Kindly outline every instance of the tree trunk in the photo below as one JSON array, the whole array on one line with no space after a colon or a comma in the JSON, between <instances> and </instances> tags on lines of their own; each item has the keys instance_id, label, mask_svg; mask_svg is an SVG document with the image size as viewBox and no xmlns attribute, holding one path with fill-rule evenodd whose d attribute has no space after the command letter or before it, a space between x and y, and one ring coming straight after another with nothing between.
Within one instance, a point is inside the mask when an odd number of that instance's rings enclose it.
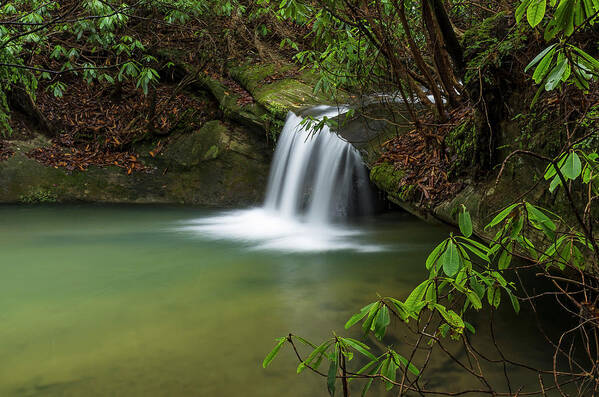
<instances>
[{"instance_id":1,"label":"tree trunk","mask_svg":"<svg viewBox=\"0 0 599 397\"><path fill-rule=\"evenodd\" d=\"M444 40L445 48L452 60L459 74L462 79L465 68L463 49L460 43L444 6L442 0L430 0L435 17Z\"/></svg>"},{"instance_id":2,"label":"tree trunk","mask_svg":"<svg viewBox=\"0 0 599 397\"><path fill-rule=\"evenodd\" d=\"M14 87L7 95L10 108L21 112L30 118L30 121L32 121L42 134L50 138L56 137L56 132L47 119L38 108L34 102L30 94L22 87Z\"/></svg>"},{"instance_id":3,"label":"tree trunk","mask_svg":"<svg viewBox=\"0 0 599 397\"><path fill-rule=\"evenodd\" d=\"M400 0L401 4L395 1L393 3L398 13L408 41L408 45L418 67L422 72L432 93L437 111L440 119L445 120L445 111L441 95L439 89L435 80L430 73L428 68L416 43L413 38L410 27L405 14L405 7L404 0Z\"/></svg>"},{"instance_id":4,"label":"tree trunk","mask_svg":"<svg viewBox=\"0 0 599 397\"><path fill-rule=\"evenodd\" d=\"M422 2L422 15L425 26L428 33L429 45L432 51L436 69L440 79L441 84L446 93L451 105L455 105L458 103L457 94L454 88L455 84L455 79L452 66L447 52L445 48L445 38L440 28L437 20L432 8L431 0L426 0Z\"/></svg>"}]
</instances>

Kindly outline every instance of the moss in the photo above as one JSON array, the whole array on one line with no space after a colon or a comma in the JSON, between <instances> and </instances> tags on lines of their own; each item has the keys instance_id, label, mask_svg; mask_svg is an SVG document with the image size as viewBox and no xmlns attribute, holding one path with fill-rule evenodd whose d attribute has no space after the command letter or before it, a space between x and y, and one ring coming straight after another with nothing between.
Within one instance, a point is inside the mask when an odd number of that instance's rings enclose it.
<instances>
[{"instance_id":1,"label":"moss","mask_svg":"<svg viewBox=\"0 0 599 397\"><path fill-rule=\"evenodd\" d=\"M476 135L478 130L476 121L474 115L466 118L458 125L448 132L445 138L445 145L450 150L451 156L451 167L450 172L451 176L457 176L462 173L473 165L477 139Z\"/></svg>"},{"instance_id":2,"label":"moss","mask_svg":"<svg viewBox=\"0 0 599 397\"><path fill-rule=\"evenodd\" d=\"M465 51L464 55L467 62L466 72L464 81L466 85L476 82L478 82L480 71L485 82L491 84L495 83L496 74L484 72L491 67L498 68L502 66L507 58L512 57L515 51L524 47L526 38L523 32L523 28L517 27L511 30L506 34L510 24L510 15L506 12L501 12L493 16L485 19L479 24L464 32L463 40Z\"/></svg>"},{"instance_id":3,"label":"moss","mask_svg":"<svg viewBox=\"0 0 599 397\"><path fill-rule=\"evenodd\" d=\"M269 77L277 75L282 75L293 70L293 66L288 64L280 65L276 65L271 63L267 64L255 64L246 63L237 65L232 64L228 65L228 69L231 75L243 86L249 91L251 92L255 90Z\"/></svg>"},{"instance_id":4,"label":"moss","mask_svg":"<svg viewBox=\"0 0 599 397\"><path fill-rule=\"evenodd\" d=\"M277 75L284 75L294 69L294 65L284 64L280 65L270 64L252 65L248 64L228 65L229 74L237 81L253 96L255 100L279 120L284 120L288 112L309 105L327 104L331 103L330 99L322 95L313 94L313 79L306 72L290 77L285 77L265 84L266 78Z\"/></svg>"},{"instance_id":5,"label":"moss","mask_svg":"<svg viewBox=\"0 0 599 397\"><path fill-rule=\"evenodd\" d=\"M216 159L218 156L220 152L220 150L219 146L215 145L212 145L206 152L203 157L203 160L209 160Z\"/></svg>"},{"instance_id":6,"label":"moss","mask_svg":"<svg viewBox=\"0 0 599 397\"><path fill-rule=\"evenodd\" d=\"M19 196L19 201L22 203L28 204L49 203L53 203L57 202L58 198L56 193L50 189L37 186L32 188L26 193Z\"/></svg>"},{"instance_id":7,"label":"moss","mask_svg":"<svg viewBox=\"0 0 599 397\"><path fill-rule=\"evenodd\" d=\"M219 121L215 120L205 123L201 129L190 134L183 135L169 145L161 156L171 166L191 167L196 166L203 161L217 158L219 154L227 143L228 129Z\"/></svg>"},{"instance_id":8,"label":"moss","mask_svg":"<svg viewBox=\"0 0 599 397\"><path fill-rule=\"evenodd\" d=\"M280 119L284 119L289 111L308 105L314 105L328 103L327 99L313 94L313 88L300 81L290 78L278 81L261 87L255 91L255 97L258 102L262 104L271 112Z\"/></svg>"},{"instance_id":9,"label":"moss","mask_svg":"<svg viewBox=\"0 0 599 397\"><path fill-rule=\"evenodd\" d=\"M267 137L271 139L273 143L276 142L284 126L285 122L282 120L270 114L266 114L261 117L266 126Z\"/></svg>"},{"instance_id":10,"label":"moss","mask_svg":"<svg viewBox=\"0 0 599 397\"><path fill-rule=\"evenodd\" d=\"M394 165L390 163L383 163L374 166L370 172L370 179L378 188L387 193L389 199L397 204L409 201L414 197L415 186L411 185L401 185L401 181L405 175L405 172L399 169L396 169Z\"/></svg>"},{"instance_id":11,"label":"moss","mask_svg":"<svg viewBox=\"0 0 599 397\"><path fill-rule=\"evenodd\" d=\"M393 164L387 163L383 163L374 166L370 172L370 178L376 185L380 189L387 192L397 192L399 188L400 181L405 176L404 172L400 170L396 170Z\"/></svg>"}]
</instances>

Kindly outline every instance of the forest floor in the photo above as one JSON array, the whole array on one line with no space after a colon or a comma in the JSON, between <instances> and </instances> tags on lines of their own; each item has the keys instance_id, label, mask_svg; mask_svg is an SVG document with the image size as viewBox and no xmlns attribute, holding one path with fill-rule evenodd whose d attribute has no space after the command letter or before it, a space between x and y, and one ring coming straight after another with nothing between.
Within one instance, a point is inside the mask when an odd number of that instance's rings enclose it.
<instances>
[{"instance_id":1,"label":"forest floor","mask_svg":"<svg viewBox=\"0 0 599 397\"><path fill-rule=\"evenodd\" d=\"M462 123L464 119L473 113L473 109L467 105L451 111L446 123L440 125L433 122L432 114L423 123L423 127L419 129L414 129L403 135L397 136L383 144L380 157L376 164L389 163L394 165L396 169L401 169L403 173L398 189L404 186L415 186L421 193L421 201L432 203L437 203L451 197L463 188L463 182L451 178L452 160L452 155L445 145L446 137L452 129Z\"/></svg>"},{"instance_id":2,"label":"forest floor","mask_svg":"<svg viewBox=\"0 0 599 397\"><path fill-rule=\"evenodd\" d=\"M0 162L13 155L8 141L16 139L26 140L34 138L33 130L50 138L51 144L30 151L27 156L45 165L70 171L85 170L90 166L118 166L129 174L146 170L136 150L136 142L151 142L154 148L147 153L153 157L161 151L175 132L198 130L206 121L226 119L218 103L208 92L191 89L188 83L172 76L169 56L181 58L200 73L221 83L232 94L237 97L237 106L243 106L255 103L252 95L226 73L223 66L229 60L251 57L259 61L286 57L274 42L261 42L247 36L247 27L232 18L223 18L210 21L193 20L183 26L160 23L150 25L143 23L130 26L131 33L158 58L153 66L160 74L160 81L145 94L132 82L115 83L99 82L86 83L80 76L65 74L55 76L49 81L40 81L34 105L47 122L51 131L42 131L30 122L28 115L13 111L10 124L13 130L11 135L0 135ZM49 53L41 52L33 61L50 69L60 67ZM49 85L57 82L64 83L67 87L62 95L55 96ZM97 64L115 64L114 58L98 59ZM221 33L225 30L231 31L232 36L225 38ZM267 78L274 81L278 78L276 74Z\"/></svg>"}]
</instances>

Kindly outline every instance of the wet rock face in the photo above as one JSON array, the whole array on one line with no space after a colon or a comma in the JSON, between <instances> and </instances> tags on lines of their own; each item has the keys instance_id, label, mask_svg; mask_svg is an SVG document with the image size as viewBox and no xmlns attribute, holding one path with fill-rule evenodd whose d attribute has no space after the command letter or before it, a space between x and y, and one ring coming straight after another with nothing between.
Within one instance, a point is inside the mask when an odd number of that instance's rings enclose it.
<instances>
[{"instance_id":1,"label":"wet rock face","mask_svg":"<svg viewBox=\"0 0 599 397\"><path fill-rule=\"evenodd\" d=\"M26 156L27 151L42 145L42 140L9 142L15 154L0 163L0 202L9 203L72 202L76 201L118 203L157 203L186 204L224 207L254 204L262 202L269 169L271 150L264 141L238 126L227 127L219 121L205 123L200 130L177 137L155 158L150 156L142 145L137 148L144 163L148 168L148 172L134 172L128 176L124 169L116 167L91 167L85 171L68 171L63 168L48 167Z\"/></svg>"},{"instance_id":2,"label":"wet rock face","mask_svg":"<svg viewBox=\"0 0 599 397\"><path fill-rule=\"evenodd\" d=\"M344 105L348 109L352 109L332 119L331 130L358 149L361 153L365 163L370 169L380 157L383 143L396 135L400 135L408 131L406 120L407 112L403 105L399 103L389 104L369 101L368 103L363 103ZM303 116L318 116L319 108L303 108L297 112Z\"/></svg>"},{"instance_id":3,"label":"wet rock face","mask_svg":"<svg viewBox=\"0 0 599 397\"><path fill-rule=\"evenodd\" d=\"M204 161L213 160L219 157L223 152L227 150L227 144L230 140L230 134L226 127L219 121L215 120L207 123L199 130L177 137L165 150L162 156L169 165L177 167L189 168L197 166Z\"/></svg>"}]
</instances>

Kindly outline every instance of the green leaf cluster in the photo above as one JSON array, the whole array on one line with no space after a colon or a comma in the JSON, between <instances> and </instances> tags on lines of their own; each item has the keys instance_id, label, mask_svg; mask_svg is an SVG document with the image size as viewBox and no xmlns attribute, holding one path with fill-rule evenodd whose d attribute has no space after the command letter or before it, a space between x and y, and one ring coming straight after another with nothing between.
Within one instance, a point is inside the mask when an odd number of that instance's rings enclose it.
<instances>
[{"instance_id":1,"label":"green leaf cluster","mask_svg":"<svg viewBox=\"0 0 599 397\"><path fill-rule=\"evenodd\" d=\"M534 82L542 85L533 103L534 105L542 87L547 91L551 91L558 87L562 82L569 82L584 90L588 90L590 81L594 80L599 74L599 61L578 46L572 43L571 37L575 32L592 29L596 22L599 12L599 0L556 0L523 0L515 12L516 21L520 24L525 14L529 25L534 29L546 18L544 37L547 42L556 41L538 54L525 68L525 72L534 67L533 78ZM550 7L552 12L548 13Z\"/></svg>"}]
</instances>

